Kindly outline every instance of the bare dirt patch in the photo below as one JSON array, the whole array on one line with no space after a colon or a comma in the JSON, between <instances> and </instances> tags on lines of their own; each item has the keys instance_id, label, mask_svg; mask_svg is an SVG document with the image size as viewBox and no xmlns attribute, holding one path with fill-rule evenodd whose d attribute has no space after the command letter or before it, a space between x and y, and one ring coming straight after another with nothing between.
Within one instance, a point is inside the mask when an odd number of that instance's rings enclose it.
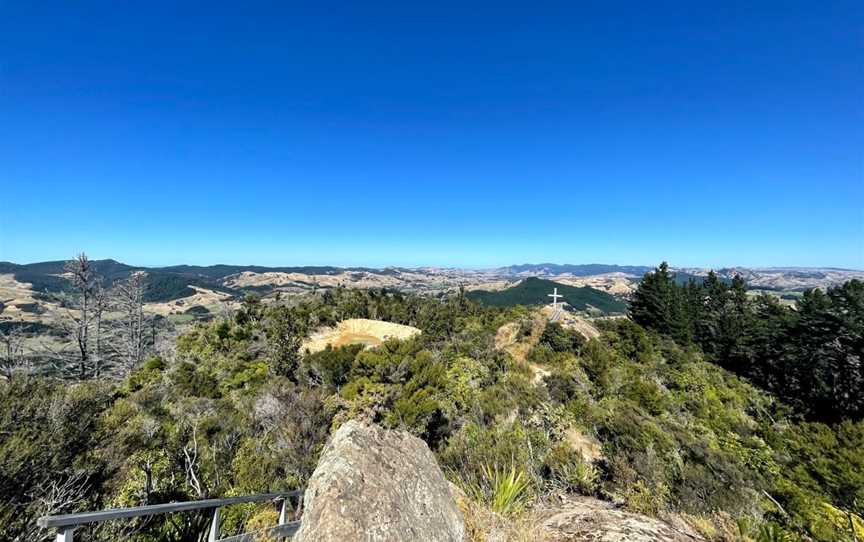
<instances>
[{"instance_id":1,"label":"bare dirt patch","mask_svg":"<svg viewBox=\"0 0 864 542\"><path fill-rule=\"evenodd\" d=\"M302 345L302 350L308 350L313 353L324 349L329 345L333 347L338 347L350 344L361 344L371 347L377 346L390 339L404 340L420 334L422 330L409 326L376 320L364 319L349 319L341 322L334 327L320 329L309 337Z\"/></svg>"},{"instance_id":2,"label":"bare dirt patch","mask_svg":"<svg viewBox=\"0 0 864 542\"><path fill-rule=\"evenodd\" d=\"M511 355L514 359L521 362L524 361L528 353L538 342L543 332L548 321L548 317L538 312L536 312L531 315L529 320L525 322L520 321L512 322L505 324L498 329L495 339L495 348L506 352ZM530 330L529 334L525 336L520 336L525 326L530 326Z\"/></svg>"},{"instance_id":3,"label":"bare dirt patch","mask_svg":"<svg viewBox=\"0 0 864 542\"><path fill-rule=\"evenodd\" d=\"M565 431L565 437L572 447L581 454L584 460L590 462L599 460L603 458L602 447L601 443L595 438L574 428L570 428Z\"/></svg>"},{"instance_id":4,"label":"bare dirt patch","mask_svg":"<svg viewBox=\"0 0 864 542\"><path fill-rule=\"evenodd\" d=\"M557 320L560 325L566 329L572 329L582 334L585 339L589 340L600 336L600 332L589 320L562 310ZM552 318L555 312L550 306L545 306L540 311L548 318Z\"/></svg>"},{"instance_id":5,"label":"bare dirt patch","mask_svg":"<svg viewBox=\"0 0 864 542\"><path fill-rule=\"evenodd\" d=\"M497 330L495 340L495 348L508 353L515 360L521 363L528 363L534 375L533 382L539 385L545 377L551 374L549 370L539 365L526 361L527 355L538 342L550 320L556 312L550 306L546 306L537 311L533 312L528 321L516 321L505 324ZM561 311L556 321L565 328L576 330L588 340L601 336L599 330L587 320L573 314ZM528 335L524 334L525 326L531 326Z\"/></svg>"}]
</instances>

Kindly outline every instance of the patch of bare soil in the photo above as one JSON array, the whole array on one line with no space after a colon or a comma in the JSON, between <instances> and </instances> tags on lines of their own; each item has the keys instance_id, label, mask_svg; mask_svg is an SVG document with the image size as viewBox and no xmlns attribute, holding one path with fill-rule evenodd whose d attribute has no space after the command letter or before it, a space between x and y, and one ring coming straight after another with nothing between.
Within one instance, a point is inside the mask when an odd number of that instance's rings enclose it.
<instances>
[{"instance_id":1,"label":"patch of bare soil","mask_svg":"<svg viewBox=\"0 0 864 542\"><path fill-rule=\"evenodd\" d=\"M538 342L546 326L556 312L549 306L545 306L532 314L529 320L512 322L503 325L497 330L495 340L495 348L508 353L518 362L526 362L527 355ZM561 324L564 328L576 330L588 340L601 336L599 330L586 319L561 310L556 321ZM543 378L551 374L549 370L536 364L528 363L534 374L534 383L539 384ZM526 327L529 332L525 334Z\"/></svg>"},{"instance_id":2,"label":"patch of bare soil","mask_svg":"<svg viewBox=\"0 0 864 542\"><path fill-rule=\"evenodd\" d=\"M350 344L363 344L369 347L377 346L389 339L408 339L422 332L415 327L370 319L349 319L341 322L336 327L324 328L311 335L302 345L301 349L316 352L323 350L329 345L333 347L338 347Z\"/></svg>"},{"instance_id":3,"label":"patch of bare soil","mask_svg":"<svg viewBox=\"0 0 864 542\"><path fill-rule=\"evenodd\" d=\"M495 342L495 348L507 352L516 360L522 362L524 361L529 351L536 345L546 326L548 319L545 315L538 313L533 313L531 317L526 321L518 321L508 323L500 327L496 333ZM523 335L523 331L527 328L529 332L527 335Z\"/></svg>"},{"instance_id":4,"label":"patch of bare soil","mask_svg":"<svg viewBox=\"0 0 864 542\"><path fill-rule=\"evenodd\" d=\"M602 447L601 443L594 437L588 434L582 432L575 428L571 428L565 431L565 438L572 447L581 454L584 460L590 462L596 461L603 458Z\"/></svg>"},{"instance_id":5,"label":"patch of bare soil","mask_svg":"<svg viewBox=\"0 0 864 542\"><path fill-rule=\"evenodd\" d=\"M588 340L599 337L600 332L589 320L565 311L561 311L557 320L560 325L566 329L571 329L576 331L583 335ZM546 317L551 319L556 312L549 305L542 307L541 311Z\"/></svg>"}]
</instances>

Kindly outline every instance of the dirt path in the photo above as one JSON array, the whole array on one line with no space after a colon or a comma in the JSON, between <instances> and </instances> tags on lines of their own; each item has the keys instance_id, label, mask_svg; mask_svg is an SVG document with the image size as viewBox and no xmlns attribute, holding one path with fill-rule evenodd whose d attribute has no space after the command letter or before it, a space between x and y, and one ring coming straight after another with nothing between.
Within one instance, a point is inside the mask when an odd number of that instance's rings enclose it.
<instances>
[{"instance_id":1,"label":"dirt path","mask_svg":"<svg viewBox=\"0 0 864 542\"><path fill-rule=\"evenodd\" d=\"M522 320L505 324L498 329L495 339L495 348L509 353L517 362L526 363L533 372L535 385L539 385L545 377L551 374L549 370L537 364L526 361L529 352L538 342L555 311L549 305L533 313L528 321ZM589 340L600 336L599 330L588 321L582 318L566 312L560 312L557 321L562 327L577 331ZM523 335L525 328L531 326L527 335Z\"/></svg>"}]
</instances>

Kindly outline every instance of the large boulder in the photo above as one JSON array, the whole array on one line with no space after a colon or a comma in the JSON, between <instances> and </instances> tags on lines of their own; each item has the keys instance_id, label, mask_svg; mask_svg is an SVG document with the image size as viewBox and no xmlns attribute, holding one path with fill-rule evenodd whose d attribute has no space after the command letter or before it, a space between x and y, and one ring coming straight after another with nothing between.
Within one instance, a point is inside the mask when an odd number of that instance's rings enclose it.
<instances>
[{"instance_id":1,"label":"large boulder","mask_svg":"<svg viewBox=\"0 0 864 542\"><path fill-rule=\"evenodd\" d=\"M433 454L423 441L405 432L385 430L377 426L350 421L340 427L325 448L305 491L301 527L293 539L298 542L396 541L461 542L464 535L464 520Z\"/></svg>"}]
</instances>

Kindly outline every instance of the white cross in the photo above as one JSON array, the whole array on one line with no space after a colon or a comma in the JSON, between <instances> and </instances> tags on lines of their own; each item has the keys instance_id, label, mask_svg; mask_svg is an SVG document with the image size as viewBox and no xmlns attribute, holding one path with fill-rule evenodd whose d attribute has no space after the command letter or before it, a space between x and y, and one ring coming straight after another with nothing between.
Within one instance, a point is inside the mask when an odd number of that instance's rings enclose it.
<instances>
[{"instance_id":1,"label":"white cross","mask_svg":"<svg viewBox=\"0 0 864 542\"><path fill-rule=\"evenodd\" d=\"M547 294L548 296L553 298L553 302L552 304L553 308L557 308L558 307L557 300L559 298L563 298L564 296L557 293L557 287L556 287L553 294Z\"/></svg>"}]
</instances>

